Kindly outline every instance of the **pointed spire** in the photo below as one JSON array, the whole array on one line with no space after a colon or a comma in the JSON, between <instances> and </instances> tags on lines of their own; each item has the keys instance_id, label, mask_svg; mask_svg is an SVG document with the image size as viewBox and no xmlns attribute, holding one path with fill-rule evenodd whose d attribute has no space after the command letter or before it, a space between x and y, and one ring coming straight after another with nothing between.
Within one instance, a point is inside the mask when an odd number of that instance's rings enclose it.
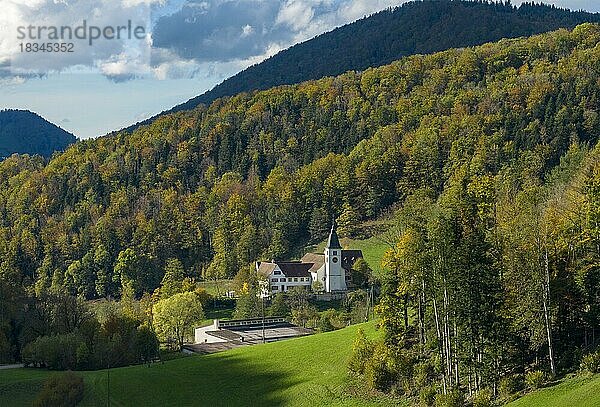
<instances>
[{"instance_id":1,"label":"pointed spire","mask_svg":"<svg viewBox=\"0 0 600 407\"><path fill-rule=\"evenodd\" d=\"M336 232L336 229L335 220L332 225L331 231L328 240L327 244L326 249L342 249L338 236Z\"/></svg>"}]
</instances>

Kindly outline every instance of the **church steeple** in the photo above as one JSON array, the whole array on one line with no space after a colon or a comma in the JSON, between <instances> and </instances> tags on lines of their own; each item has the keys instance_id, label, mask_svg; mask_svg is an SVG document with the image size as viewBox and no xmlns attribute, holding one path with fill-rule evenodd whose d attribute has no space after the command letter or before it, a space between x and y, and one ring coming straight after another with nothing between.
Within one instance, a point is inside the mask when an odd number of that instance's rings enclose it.
<instances>
[{"instance_id":1,"label":"church steeple","mask_svg":"<svg viewBox=\"0 0 600 407\"><path fill-rule=\"evenodd\" d=\"M343 291L347 290L345 279L345 271L342 267L341 261L342 257L342 248L336 230L335 222L334 222L324 251L325 265L324 287L326 292Z\"/></svg>"},{"instance_id":2,"label":"church steeple","mask_svg":"<svg viewBox=\"0 0 600 407\"><path fill-rule=\"evenodd\" d=\"M326 249L342 249L336 230L335 221L332 225L331 231L328 240L327 244Z\"/></svg>"}]
</instances>

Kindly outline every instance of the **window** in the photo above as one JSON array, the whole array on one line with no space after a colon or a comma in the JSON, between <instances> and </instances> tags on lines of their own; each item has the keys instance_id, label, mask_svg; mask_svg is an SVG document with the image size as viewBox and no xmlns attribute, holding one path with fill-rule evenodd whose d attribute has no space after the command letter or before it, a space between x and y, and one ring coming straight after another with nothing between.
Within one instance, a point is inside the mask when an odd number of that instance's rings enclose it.
<instances>
[{"instance_id":1,"label":"window","mask_svg":"<svg viewBox=\"0 0 600 407\"><path fill-rule=\"evenodd\" d=\"M286 282L286 278L282 278L278 281L282 282Z\"/></svg>"},{"instance_id":2,"label":"window","mask_svg":"<svg viewBox=\"0 0 600 407\"><path fill-rule=\"evenodd\" d=\"M281 273L281 271L279 270L275 270L273 274L276 275L280 275Z\"/></svg>"},{"instance_id":3,"label":"window","mask_svg":"<svg viewBox=\"0 0 600 407\"><path fill-rule=\"evenodd\" d=\"M298 278L294 278L294 282L298 282Z\"/></svg>"},{"instance_id":4,"label":"window","mask_svg":"<svg viewBox=\"0 0 600 407\"><path fill-rule=\"evenodd\" d=\"M274 291L278 291L278 287L276 286L271 286L271 290Z\"/></svg>"},{"instance_id":5,"label":"window","mask_svg":"<svg viewBox=\"0 0 600 407\"><path fill-rule=\"evenodd\" d=\"M274 278L270 281L274 282L278 282L280 280L278 278Z\"/></svg>"},{"instance_id":6,"label":"window","mask_svg":"<svg viewBox=\"0 0 600 407\"><path fill-rule=\"evenodd\" d=\"M334 250L333 253L334 256L337 255L337 251Z\"/></svg>"}]
</instances>

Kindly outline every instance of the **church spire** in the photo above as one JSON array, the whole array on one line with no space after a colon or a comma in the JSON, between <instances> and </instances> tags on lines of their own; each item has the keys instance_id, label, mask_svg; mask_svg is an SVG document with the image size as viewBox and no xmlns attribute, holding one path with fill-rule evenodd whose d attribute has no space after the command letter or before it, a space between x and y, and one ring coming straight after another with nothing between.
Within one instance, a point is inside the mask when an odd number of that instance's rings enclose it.
<instances>
[{"instance_id":1,"label":"church spire","mask_svg":"<svg viewBox=\"0 0 600 407\"><path fill-rule=\"evenodd\" d=\"M332 225L331 231L328 240L327 244L326 249L342 249L336 230L335 221Z\"/></svg>"}]
</instances>

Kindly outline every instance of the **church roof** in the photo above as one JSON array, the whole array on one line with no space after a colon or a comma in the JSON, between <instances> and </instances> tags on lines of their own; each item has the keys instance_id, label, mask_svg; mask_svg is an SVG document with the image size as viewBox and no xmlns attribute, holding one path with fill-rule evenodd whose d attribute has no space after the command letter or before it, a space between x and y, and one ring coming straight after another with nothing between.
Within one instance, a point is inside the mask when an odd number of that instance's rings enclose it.
<instances>
[{"instance_id":1,"label":"church roof","mask_svg":"<svg viewBox=\"0 0 600 407\"><path fill-rule=\"evenodd\" d=\"M269 276L275 269L277 265L275 263L269 262L260 262L257 272L265 276Z\"/></svg>"},{"instance_id":2,"label":"church roof","mask_svg":"<svg viewBox=\"0 0 600 407\"><path fill-rule=\"evenodd\" d=\"M307 253L302 257L301 261L304 263L313 263L313 266L308 270L311 272L316 272L322 267L323 267L325 261L325 257L324 254L314 253Z\"/></svg>"},{"instance_id":3,"label":"church roof","mask_svg":"<svg viewBox=\"0 0 600 407\"><path fill-rule=\"evenodd\" d=\"M342 249L337 233L335 229L335 225L332 225L332 227L328 240L326 248L333 249Z\"/></svg>"},{"instance_id":4,"label":"church roof","mask_svg":"<svg viewBox=\"0 0 600 407\"><path fill-rule=\"evenodd\" d=\"M363 255L361 250L342 250L342 267L347 270L351 270L354 265L354 264L359 258L363 258Z\"/></svg>"},{"instance_id":5,"label":"church roof","mask_svg":"<svg viewBox=\"0 0 600 407\"><path fill-rule=\"evenodd\" d=\"M313 263L288 262L287 262L278 262L277 264L283 273L287 277L310 277L309 269L313 266Z\"/></svg>"},{"instance_id":6,"label":"church roof","mask_svg":"<svg viewBox=\"0 0 600 407\"><path fill-rule=\"evenodd\" d=\"M310 273L309 270L313 267L313 263L308 263L296 261L288 262L278 261L276 262L260 262L258 269L258 273L264 275L266 277L270 276L277 267L278 267L285 276L286 277L310 277Z\"/></svg>"}]
</instances>

